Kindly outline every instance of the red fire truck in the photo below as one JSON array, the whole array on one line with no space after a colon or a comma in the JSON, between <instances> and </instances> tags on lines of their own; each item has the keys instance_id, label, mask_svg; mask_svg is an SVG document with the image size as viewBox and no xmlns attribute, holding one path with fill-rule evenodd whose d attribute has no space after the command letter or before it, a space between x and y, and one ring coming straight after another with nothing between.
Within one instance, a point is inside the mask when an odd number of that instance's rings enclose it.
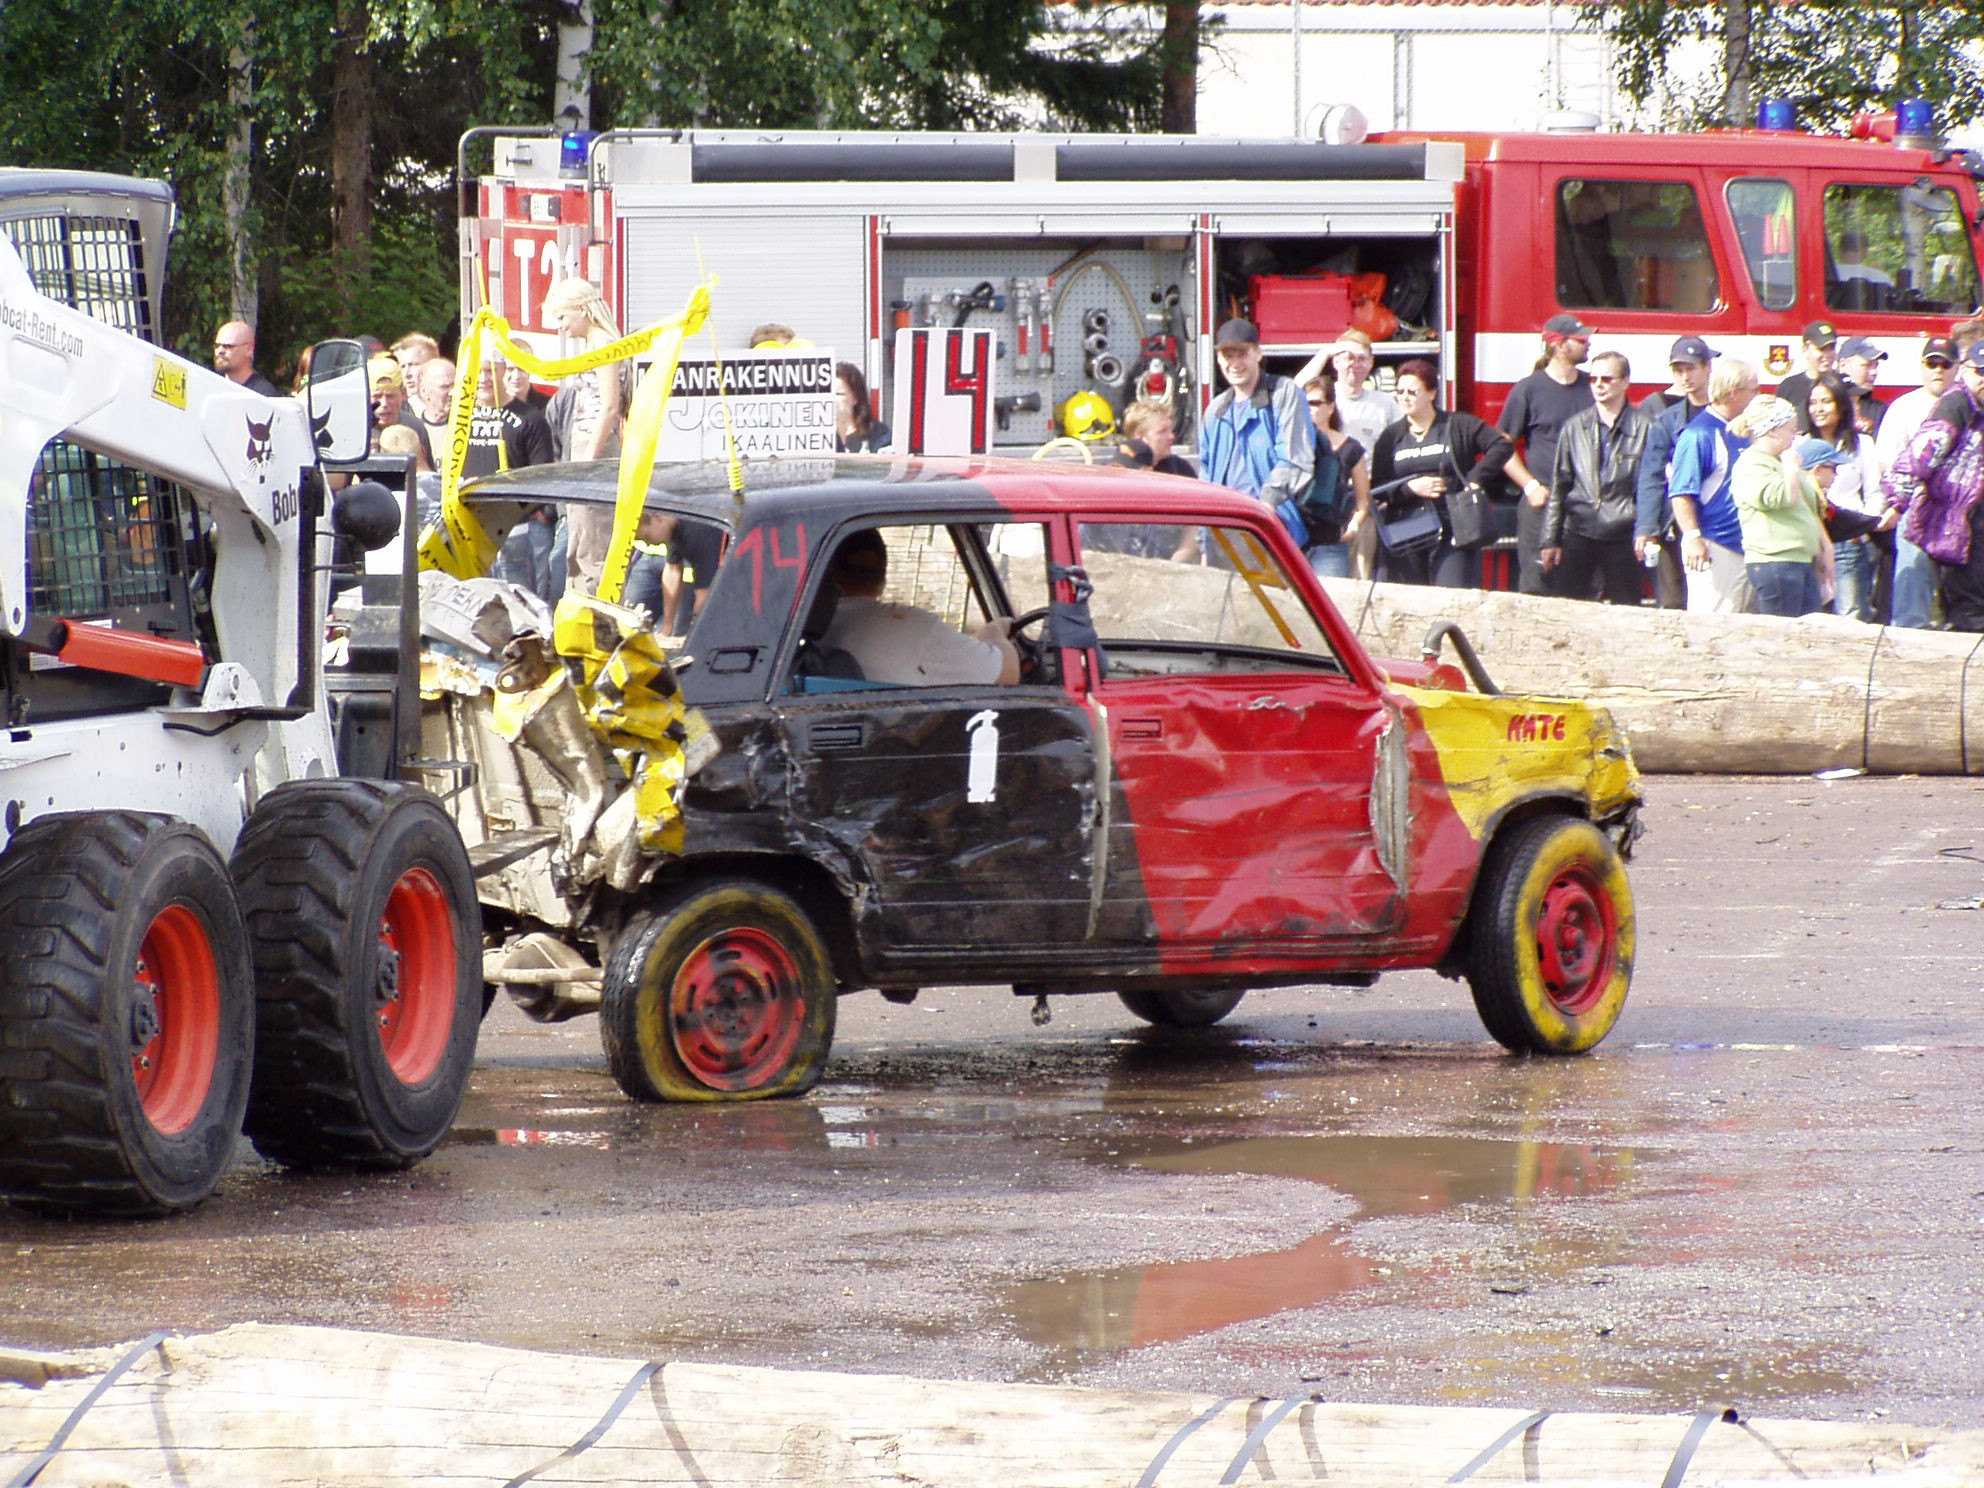
<instances>
[{"instance_id":1,"label":"red fire truck","mask_svg":"<svg viewBox=\"0 0 1984 1488\"><path fill-rule=\"evenodd\" d=\"M1532 368L1547 317L1572 310L1600 330L1595 345L1627 353L1642 391L1664 383L1669 344L1685 333L1760 365L1767 382L1796 368L1800 327L1822 318L1888 349L1884 381L1913 383L1918 339L1978 312L1979 161L1875 124L1862 139L1766 129L1695 134L1375 135L1359 143L1191 137L611 131L597 136L500 135L462 231L465 310L490 298L519 331L556 342L540 313L545 289L569 273L600 282L627 328L672 314L704 268L719 276L719 334L739 347L755 324L777 321L862 369L888 409L892 332L910 325L986 325L996 330L1000 447L1033 448L1054 433L1053 412L1074 392L1175 397L1183 437L1215 385L1211 331L1230 313L1254 317L1274 368L1289 372L1350 324L1374 334L1382 373L1412 354L1438 358L1449 404L1494 417L1510 384Z\"/></svg>"}]
</instances>

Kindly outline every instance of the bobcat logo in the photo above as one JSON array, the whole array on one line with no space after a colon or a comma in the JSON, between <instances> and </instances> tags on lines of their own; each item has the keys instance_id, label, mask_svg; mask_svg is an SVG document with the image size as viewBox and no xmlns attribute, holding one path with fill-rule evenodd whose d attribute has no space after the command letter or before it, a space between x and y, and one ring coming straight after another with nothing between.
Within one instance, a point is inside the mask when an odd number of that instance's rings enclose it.
<instances>
[{"instance_id":1,"label":"bobcat logo","mask_svg":"<svg viewBox=\"0 0 1984 1488\"><path fill-rule=\"evenodd\" d=\"M246 459L260 472L268 465L272 455L272 420L259 423L249 420L247 424L247 434Z\"/></svg>"}]
</instances>

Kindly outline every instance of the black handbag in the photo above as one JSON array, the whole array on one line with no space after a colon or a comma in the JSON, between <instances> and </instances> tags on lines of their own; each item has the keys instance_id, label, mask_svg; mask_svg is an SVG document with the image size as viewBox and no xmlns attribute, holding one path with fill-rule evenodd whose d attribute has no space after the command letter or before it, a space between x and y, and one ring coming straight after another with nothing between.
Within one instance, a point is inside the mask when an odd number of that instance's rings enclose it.
<instances>
[{"instance_id":1,"label":"black handbag","mask_svg":"<svg viewBox=\"0 0 1984 1488\"><path fill-rule=\"evenodd\" d=\"M1416 501L1399 516L1381 518L1378 528L1379 540L1388 552L1401 553L1430 549L1438 543L1442 532L1439 516L1431 502Z\"/></svg>"},{"instance_id":2,"label":"black handbag","mask_svg":"<svg viewBox=\"0 0 1984 1488\"><path fill-rule=\"evenodd\" d=\"M1495 540L1487 495L1480 488L1463 485L1448 490L1444 497L1451 534L1451 542L1456 549L1471 550L1486 547Z\"/></svg>"}]
</instances>

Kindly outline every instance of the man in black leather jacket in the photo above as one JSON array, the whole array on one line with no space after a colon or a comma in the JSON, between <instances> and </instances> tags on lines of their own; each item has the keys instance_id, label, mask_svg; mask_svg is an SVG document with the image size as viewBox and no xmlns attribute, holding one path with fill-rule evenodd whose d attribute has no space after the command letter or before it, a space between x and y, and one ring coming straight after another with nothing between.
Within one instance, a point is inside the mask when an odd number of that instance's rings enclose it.
<instances>
[{"instance_id":1,"label":"man in black leather jacket","mask_svg":"<svg viewBox=\"0 0 1984 1488\"><path fill-rule=\"evenodd\" d=\"M1594 404L1566 421L1560 433L1552 482L1545 512L1540 555L1544 570L1557 570L1555 593L1569 599L1595 599L1596 581L1602 581L1604 598L1614 604L1639 604L1644 596L1644 570L1634 554L1633 534L1637 510L1638 473L1652 420L1629 403L1630 375L1626 357L1613 351L1594 357L1589 364Z\"/></svg>"}]
</instances>

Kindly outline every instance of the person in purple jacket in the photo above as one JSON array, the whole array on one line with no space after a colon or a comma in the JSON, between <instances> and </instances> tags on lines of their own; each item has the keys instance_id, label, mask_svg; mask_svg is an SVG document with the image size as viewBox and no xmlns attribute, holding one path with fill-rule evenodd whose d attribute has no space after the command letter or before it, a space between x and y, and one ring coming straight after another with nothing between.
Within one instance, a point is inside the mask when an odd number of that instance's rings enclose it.
<instances>
[{"instance_id":1,"label":"person in purple jacket","mask_svg":"<svg viewBox=\"0 0 1984 1488\"><path fill-rule=\"evenodd\" d=\"M1977 341L1964 350L1958 365L1957 385L1940 398L1893 463L1883 483L1888 504L1902 512L1901 534L1934 560L1946 626L1955 631L1984 632L1984 407L1984 341Z\"/></svg>"}]
</instances>

